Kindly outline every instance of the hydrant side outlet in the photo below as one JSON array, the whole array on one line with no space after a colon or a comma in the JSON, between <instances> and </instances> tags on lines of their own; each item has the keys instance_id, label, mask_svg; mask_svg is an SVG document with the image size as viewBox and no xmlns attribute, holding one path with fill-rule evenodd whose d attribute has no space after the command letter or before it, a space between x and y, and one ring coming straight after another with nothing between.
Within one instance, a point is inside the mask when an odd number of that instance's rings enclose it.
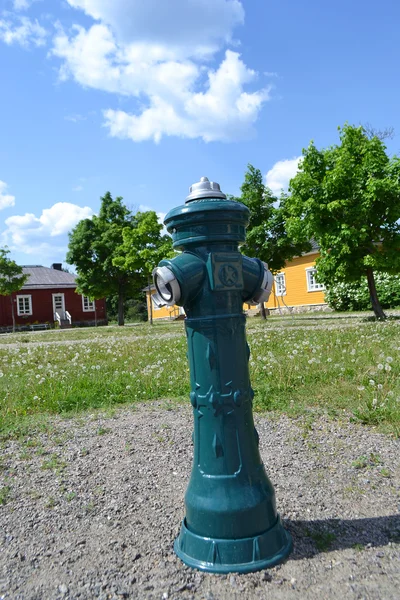
<instances>
[{"instance_id":1,"label":"hydrant side outlet","mask_svg":"<svg viewBox=\"0 0 400 600\"><path fill-rule=\"evenodd\" d=\"M273 279L264 262L243 256L238 249L238 243L244 241L249 212L243 204L226 199L217 184L202 178L199 183L193 185L186 204L170 211L164 221L173 238L174 246L184 251L177 258L161 262L155 273L156 287L165 303L170 303L172 295L178 297L178 303L184 306L191 388L190 397L194 418L194 453L191 478L185 495L186 515L174 546L176 554L188 565L201 570L219 573L254 571L272 566L284 560L292 549L291 537L282 526L276 510L274 489L265 471L258 448L258 435L253 423L252 402L254 394L250 384L248 363L250 352L246 339L243 302L247 300L262 301L268 297Z\"/></svg>"}]
</instances>

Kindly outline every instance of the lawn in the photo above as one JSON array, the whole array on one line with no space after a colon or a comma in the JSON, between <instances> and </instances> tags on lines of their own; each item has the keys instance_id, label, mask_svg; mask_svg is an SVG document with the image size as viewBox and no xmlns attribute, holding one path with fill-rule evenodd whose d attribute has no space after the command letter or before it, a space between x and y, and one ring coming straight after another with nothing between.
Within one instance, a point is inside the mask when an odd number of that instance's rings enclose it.
<instances>
[{"instance_id":1,"label":"lawn","mask_svg":"<svg viewBox=\"0 0 400 600\"><path fill-rule=\"evenodd\" d=\"M188 401L189 379L183 322L121 328L115 327L16 334L0 336L0 430L3 437L20 435L46 421L48 415L60 414L65 416L95 409L108 410L117 405L162 399L166 402ZM340 419L355 419L395 435L400 436L400 321L371 322L361 316L349 315L344 317L272 318L262 323L258 318L248 319L248 339L252 353L250 361L252 385L255 390L254 409L260 411L284 412L291 416L306 414L310 417L321 412Z\"/></svg>"}]
</instances>

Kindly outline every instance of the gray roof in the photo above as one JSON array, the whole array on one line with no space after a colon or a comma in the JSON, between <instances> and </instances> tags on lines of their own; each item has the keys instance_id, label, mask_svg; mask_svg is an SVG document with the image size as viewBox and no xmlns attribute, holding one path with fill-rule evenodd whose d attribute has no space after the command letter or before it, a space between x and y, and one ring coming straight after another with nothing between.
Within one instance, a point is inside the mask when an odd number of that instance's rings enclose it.
<instances>
[{"instance_id":1,"label":"gray roof","mask_svg":"<svg viewBox=\"0 0 400 600\"><path fill-rule=\"evenodd\" d=\"M42 265L30 265L28 266L23 266L23 273L29 275L29 277L22 289L32 289L61 288L76 288L75 275L55 269L41 266Z\"/></svg>"},{"instance_id":2,"label":"gray roof","mask_svg":"<svg viewBox=\"0 0 400 600\"><path fill-rule=\"evenodd\" d=\"M320 248L320 246L317 241L313 238L309 240L312 248L312 252L314 250L319 250Z\"/></svg>"}]
</instances>

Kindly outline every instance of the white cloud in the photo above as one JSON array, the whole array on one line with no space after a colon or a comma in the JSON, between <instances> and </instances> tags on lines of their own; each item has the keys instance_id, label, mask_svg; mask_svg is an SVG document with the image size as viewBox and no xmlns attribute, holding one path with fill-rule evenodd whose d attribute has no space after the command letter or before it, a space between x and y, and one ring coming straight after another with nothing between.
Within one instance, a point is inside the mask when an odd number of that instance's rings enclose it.
<instances>
[{"instance_id":1,"label":"white cloud","mask_svg":"<svg viewBox=\"0 0 400 600\"><path fill-rule=\"evenodd\" d=\"M266 175L266 184L272 191L275 195L279 195L282 190L287 191L290 180L297 174L299 163L302 157L301 156L292 159L288 159L276 162Z\"/></svg>"},{"instance_id":2,"label":"white cloud","mask_svg":"<svg viewBox=\"0 0 400 600\"><path fill-rule=\"evenodd\" d=\"M20 10L24 10L28 9L32 3L36 1L34 0L13 0L13 8L18 11Z\"/></svg>"},{"instance_id":3,"label":"white cloud","mask_svg":"<svg viewBox=\"0 0 400 600\"><path fill-rule=\"evenodd\" d=\"M76 113L70 115L68 115L64 117L64 120L69 121L75 123L86 120L86 117L80 114Z\"/></svg>"},{"instance_id":4,"label":"white cloud","mask_svg":"<svg viewBox=\"0 0 400 600\"><path fill-rule=\"evenodd\" d=\"M142 212L153 211L154 209L147 205L141 204L139 204L138 211Z\"/></svg>"},{"instance_id":5,"label":"white cloud","mask_svg":"<svg viewBox=\"0 0 400 600\"><path fill-rule=\"evenodd\" d=\"M61 79L65 80L71 77L83 86L119 94L138 97L143 93L148 96L156 94L167 96L171 93L176 94L173 90L191 87L199 75L199 70L197 66L189 62L166 61L162 62L150 55L146 55L146 48L141 49L137 47L119 48L110 30L105 25L97 24L86 30L80 26L74 26L75 35L71 38L61 29L55 37L52 54L65 60L59 72Z\"/></svg>"},{"instance_id":6,"label":"white cloud","mask_svg":"<svg viewBox=\"0 0 400 600\"><path fill-rule=\"evenodd\" d=\"M241 60L239 54L228 50L223 61L217 71L208 73L208 82L206 92L194 92L187 86L178 86L169 90L169 98L159 94L152 94L149 98L149 105L138 115L110 109L104 111L105 123L113 137L129 138L137 142L152 139L156 142L160 141L163 135L191 138L201 138L205 141L230 141L249 137L252 132L252 125L256 120L260 110L269 96L269 89L265 88L257 92L248 93L243 90L243 85L256 77L255 72L247 68Z\"/></svg>"},{"instance_id":7,"label":"white cloud","mask_svg":"<svg viewBox=\"0 0 400 600\"><path fill-rule=\"evenodd\" d=\"M14 206L15 204L15 196L10 195L5 193L7 189L8 185L4 182L0 180L0 210L1 210L7 207Z\"/></svg>"},{"instance_id":8,"label":"white cloud","mask_svg":"<svg viewBox=\"0 0 400 600\"><path fill-rule=\"evenodd\" d=\"M7 244L11 249L28 254L43 254L44 249L47 249L45 256L51 256L52 249L57 249L58 255L61 250L65 253L67 248L67 240L66 235L81 219L89 218L94 214L90 207L81 207L75 204L64 202L58 202L51 207L43 210L41 215L37 217L32 213L26 213L23 215L15 215L8 218L5 221L7 228L2 234L3 242ZM46 241L46 238L54 238L60 237L61 244L55 247L50 241Z\"/></svg>"},{"instance_id":9,"label":"white cloud","mask_svg":"<svg viewBox=\"0 0 400 600\"><path fill-rule=\"evenodd\" d=\"M257 74L245 65L237 52L227 50L220 65L213 69L209 65L215 53L232 40L233 29L244 21L244 11L240 0L171 0L167 2L131 0L128 4L125 0L67 0L71 7L83 10L97 22L87 29L77 24L68 34L60 25L53 41L52 55L61 59L60 80L72 78L82 86L134 98L131 112L109 108L103 111L106 126L112 136L140 141L152 139L157 142L165 135L189 138L202 138L206 141L228 141L249 137L260 110L269 97L269 87L253 91L244 88L256 82Z\"/></svg>"},{"instance_id":10,"label":"white cloud","mask_svg":"<svg viewBox=\"0 0 400 600\"><path fill-rule=\"evenodd\" d=\"M82 185L77 185L72 188L72 191L77 192L83 191L83 189L84 189Z\"/></svg>"},{"instance_id":11,"label":"white cloud","mask_svg":"<svg viewBox=\"0 0 400 600\"><path fill-rule=\"evenodd\" d=\"M7 45L18 44L24 47L28 47L31 45L38 47L45 44L47 33L45 29L40 25L36 19L32 20L24 16L15 17L13 16L7 19L0 19L0 40L6 43Z\"/></svg>"},{"instance_id":12,"label":"white cloud","mask_svg":"<svg viewBox=\"0 0 400 600\"><path fill-rule=\"evenodd\" d=\"M174 57L184 58L212 54L224 44L231 41L234 27L244 23L244 10L240 0L162 0L129 0L67 0L72 7L84 10L89 16L107 25L124 45L132 43L132 41L159 49L163 59Z\"/></svg>"}]
</instances>

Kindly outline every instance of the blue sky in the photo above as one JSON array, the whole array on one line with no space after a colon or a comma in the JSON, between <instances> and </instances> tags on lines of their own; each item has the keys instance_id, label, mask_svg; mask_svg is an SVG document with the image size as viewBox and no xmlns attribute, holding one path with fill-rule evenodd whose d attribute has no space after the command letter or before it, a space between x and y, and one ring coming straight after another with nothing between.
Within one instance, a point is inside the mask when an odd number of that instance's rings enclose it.
<instances>
[{"instance_id":1,"label":"blue sky","mask_svg":"<svg viewBox=\"0 0 400 600\"><path fill-rule=\"evenodd\" d=\"M184 201L190 185L204 175L220 183L223 192L238 194L248 162L260 169L276 193L296 171L297 159L312 138L320 148L337 142L337 125L370 123L377 128L393 126L397 135L387 143L389 153L400 152L400 4L392 0L338 0L334 2L281 0L0 0L0 246L7 245L18 264L45 264L64 262L68 243L67 233L79 220L97 212L104 192L122 196L129 208L149 207L162 214Z\"/></svg>"}]
</instances>

